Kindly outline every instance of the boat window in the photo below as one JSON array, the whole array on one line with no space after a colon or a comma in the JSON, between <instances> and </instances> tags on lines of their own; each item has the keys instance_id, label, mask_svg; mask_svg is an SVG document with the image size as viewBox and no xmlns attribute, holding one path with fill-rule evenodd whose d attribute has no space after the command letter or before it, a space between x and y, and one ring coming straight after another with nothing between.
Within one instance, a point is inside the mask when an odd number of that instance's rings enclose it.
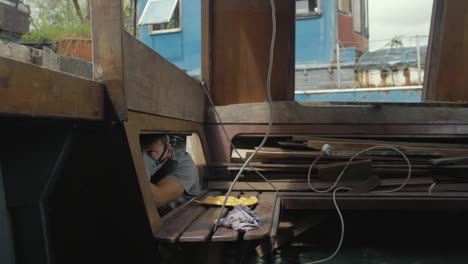
<instances>
[{"instance_id":1,"label":"boat window","mask_svg":"<svg viewBox=\"0 0 468 264\"><path fill-rule=\"evenodd\" d=\"M145 6L138 24L141 26L144 25L149 25L149 29L151 34L167 33L179 31L181 30L181 9L180 0L149 0Z\"/></svg>"},{"instance_id":2,"label":"boat window","mask_svg":"<svg viewBox=\"0 0 468 264\"><path fill-rule=\"evenodd\" d=\"M351 1L353 0L338 0L338 10L342 13L349 15L351 14Z\"/></svg>"},{"instance_id":3,"label":"boat window","mask_svg":"<svg viewBox=\"0 0 468 264\"><path fill-rule=\"evenodd\" d=\"M320 16L322 13L322 0L296 0L296 18L306 18Z\"/></svg>"}]
</instances>

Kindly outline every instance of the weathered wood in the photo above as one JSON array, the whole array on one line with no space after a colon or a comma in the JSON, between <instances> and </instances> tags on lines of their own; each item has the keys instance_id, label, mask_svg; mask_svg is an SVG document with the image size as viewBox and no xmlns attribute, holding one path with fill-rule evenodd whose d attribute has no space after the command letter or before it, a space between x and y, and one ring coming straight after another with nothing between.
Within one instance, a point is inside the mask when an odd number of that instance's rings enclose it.
<instances>
[{"instance_id":1,"label":"weathered wood","mask_svg":"<svg viewBox=\"0 0 468 264\"><path fill-rule=\"evenodd\" d=\"M214 233L211 239L211 241L215 242L228 241L237 241L239 237L239 235L238 231L235 231L231 229L227 228L223 226L219 226L217 230ZM237 191L233 191L230 196L238 197L241 193ZM215 219L215 222L217 219L218 215ZM227 189L229 188L225 188L225 190Z\"/></svg>"},{"instance_id":2,"label":"weathered wood","mask_svg":"<svg viewBox=\"0 0 468 264\"><path fill-rule=\"evenodd\" d=\"M441 47L443 35L443 24L445 20L445 8L446 0L433 0L432 13L431 21L426 60L424 79L422 95L422 101L431 101L435 100L437 91L437 80L439 73L440 64L441 56Z\"/></svg>"},{"instance_id":3,"label":"weathered wood","mask_svg":"<svg viewBox=\"0 0 468 264\"><path fill-rule=\"evenodd\" d=\"M92 36L93 52L94 78L97 80L104 81L113 106L119 120L127 120L127 109L124 86L124 70L123 47L123 34L124 30L123 26L122 1L93 0L91 4Z\"/></svg>"},{"instance_id":4,"label":"weathered wood","mask_svg":"<svg viewBox=\"0 0 468 264\"><path fill-rule=\"evenodd\" d=\"M428 160L431 164L439 166L444 165L451 165L455 164L464 163L468 161L468 156L463 156L459 157L445 158L435 159Z\"/></svg>"},{"instance_id":5,"label":"weathered wood","mask_svg":"<svg viewBox=\"0 0 468 264\"><path fill-rule=\"evenodd\" d=\"M198 218L183 234L179 239L179 242L202 242L207 241L214 232L214 226L216 221L220 215L221 211L221 207L213 207L208 209L206 213ZM231 196L238 197L241 192L231 192ZM229 208L224 208L222 215L225 215ZM233 231L233 236L237 236L237 231L230 230ZM227 229L225 234L227 237L228 230Z\"/></svg>"},{"instance_id":6,"label":"weathered wood","mask_svg":"<svg viewBox=\"0 0 468 264\"><path fill-rule=\"evenodd\" d=\"M259 256L262 257L269 254L274 250L282 247L292 242L295 238L308 230L312 227L319 224L324 221L325 217L323 215L315 214L314 216L308 215L290 224L292 225L282 232L277 235L272 242L266 241L262 243L256 247L256 251Z\"/></svg>"},{"instance_id":7,"label":"weathered wood","mask_svg":"<svg viewBox=\"0 0 468 264\"><path fill-rule=\"evenodd\" d=\"M374 175L370 177L365 181L353 188L351 192L362 193L370 192L371 191L381 185L381 181L379 177Z\"/></svg>"},{"instance_id":8,"label":"weathered wood","mask_svg":"<svg viewBox=\"0 0 468 264\"><path fill-rule=\"evenodd\" d=\"M102 120L104 117L104 84L88 80L67 74L42 68L38 66L20 62L5 58L0 58L0 114L17 115L82 119Z\"/></svg>"},{"instance_id":9,"label":"weathered wood","mask_svg":"<svg viewBox=\"0 0 468 264\"><path fill-rule=\"evenodd\" d=\"M263 102L266 98L266 84L272 28L270 1L266 0L259 1L241 0L235 1L225 0L212 1L213 10L211 19L212 27L211 42L212 46L211 63L212 80L211 91L215 105L223 105L252 102ZM294 54L295 14L294 1L285 1L275 0L276 8L277 29L276 46L274 52L274 60L271 85L271 94L273 101L294 100L294 64L295 58Z\"/></svg>"},{"instance_id":10,"label":"weathered wood","mask_svg":"<svg viewBox=\"0 0 468 264\"><path fill-rule=\"evenodd\" d=\"M276 221L274 221L273 217L275 214L275 207L277 199L276 193L272 192L264 192L259 195L259 202L255 210L261 218L263 225L256 229L251 230L245 233L243 239L246 240L251 240L262 239L267 236L270 232L272 228L273 223L279 223Z\"/></svg>"},{"instance_id":11,"label":"weathered wood","mask_svg":"<svg viewBox=\"0 0 468 264\"><path fill-rule=\"evenodd\" d=\"M368 124L418 124L422 125L435 124L466 124L466 116L468 113L468 109L465 104L414 104L410 105L390 104L347 105L337 104L326 105L318 104L309 104L294 102L273 102L273 124L357 124L361 125ZM268 124L269 112L268 104L264 103L250 103L246 104L221 106L216 107L222 121L226 124L234 123L239 124ZM207 123L218 123L214 110L210 107L207 117ZM369 134L374 132L367 131Z\"/></svg>"},{"instance_id":12,"label":"weathered wood","mask_svg":"<svg viewBox=\"0 0 468 264\"><path fill-rule=\"evenodd\" d=\"M157 233L161 225L161 220L154 204L153 201L146 170L144 166L139 139L140 134L145 133L159 133L163 132L172 133L196 133L199 135L200 139L201 148L206 148L207 143L202 124L195 122L191 122L182 120L167 118L139 112L129 111L128 114L128 120L124 123L128 140L136 170L140 187L144 200L148 218L154 235ZM201 174L200 173L200 180L202 183L207 175ZM202 168L204 164L197 164L197 168ZM203 168L200 172L206 171Z\"/></svg>"},{"instance_id":13,"label":"weathered wood","mask_svg":"<svg viewBox=\"0 0 468 264\"><path fill-rule=\"evenodd\" d=\"M316 138L312 137L307 141L307 145L309 148L320 149L324 144L328 144L337 150L363 150L367 148L379 146L392 146L402 151L406 154L421 152L421 154L433 152L448 155L450 156L464 153L468 154L468 146L460 144L417 143L405 142L386 141L364 140L328 138ZM398 153L392 150L388 150L395 153L395 155L399 155Z\"/></svg>"},{"instance_id":14,"label":"weathered wood","mask_svg":"<svg viewBox=\"0 0 468 264\"><path fill-rule=\"evenodd\" d=\"M184 210L176 217L169 223L162 226L161 230L157 233L156 238L160 241L164 242L175 243L184 230L192 223L195 219L206 211L206 207L199 205L192 205Z\"/></svg>"},{"instance_id":15,"label":"weathered wood","mask_svg":"<svg viewBox=\"0 0 468 264\"><path fill-rule=\"evenodd\" d=\"M310 191L310 188L307 182L302 181L288 182L282 182L272 181L273 186L278 190L303 191ZM236 190L269 191L274 191L272 187L268 183L262 182L237 182L232 189ZM425 185L429 186L434 182L432 178L428 177L420 177L416 178L413 178L408 181L407 186L416 185ZM227 181L211 181L207 183L209 189L216 189L220 190L229 188L231 182ZM404 179L381 179L381 186L389 186L387 187L400 186L404 181ZM323 189L330 188L334 182L317 182L313 181L312 184L316 189ZM344 181L337 183L337 187L354 187L359 185L361 183L353 181L350 182Z\"/></svg>"},{"instance_id":16,"label":"weathered wood","mask_svg":"<svg viewBox=\"0 0 468 264\"><path fill-rule=\"evenodd\" d=\"M123 33L123 45L125 62L124 77L125 91L128 109L153 114L184 120L202 122L204 121L205 107L205 94L201 85L197 80L191 77L177 67L126 32Z\"/></svg>"},{"instance_id":17,"label":"weathered wood","mask_svg":"<svg viewBox=\"0 0 468 264\"><path fill-rule=\"evenodd\" d=\"M202 11L201 9L202 17L202 29L201 36L202 36L201 40L202 44L201 45L201 58L202 56L201 71L202 79L205 83L208 90L211 90L212 70L212 65L211 67L212 59L212 40L213 18L213 0L202 0Z\"/></svg>"},{"instance_id":18,"label":"weathered wood","mask_svg":"<svg viewBox=\"0 0 468 264\"><path fill-rule=\"evenodd\" d=\"M339 206L341 210L383 210L414 211L455 211L468 209L468 197L467 193L457 193L453 194L445 193L432 194L424 193L388 193L384 194L352 193L339 193L336 197ZM295 194L286 194L282 195L282 200L285 210L335 210L331 193L326 194L308 193L307 196L298 196Z\"/></svg>"},{"instance_id":19,"label":"weathered wood","mask_svg":"<svg viewBox=\"0 0 468 264\"><path fill-rule=\"evenodd\" d=\"M194 197L188 201L183 204L180 205L176 208L172 210L168 213L161 217L162 223L163 223L170 221L173 217L177 217L176 216L190 205L192 204L194 200L197 200L202 199L207 196L208 192L208 190L204 190L198 195Z\"/></svg>"},{"instance_id":20,"label":"weathered wood","mask_svg":"<svg viewBox=\"0 0 468 264\"><path fill-rule=\"evenodd\" d=\"M360 160L358 161L354 161L349 164L346 170L341 179L346 181L347 180L351 180L360 181L365 180L371 176L372 170L371 163L373 162L370 160ZM338 163L323 165L318 168L318 172L317 179L325 181L331 181L336 180L340 173L341 173L348 163L347 161L342 163Z\"/></svg>"},{"instance_id":21,"label":"weathered wood","mask_svg":"<svg viewBox=\"0 0 468 264\"><path fill-rule=\"evenodd\" d=\"M426 81L428 82L424 96L424 100L449 101L455 102L464 101L468 101L468 93L465 88L467 84L468 79L467 75L462 73L468 59L468 2L463 0L442 1L434 1L434 10L432 20L431 34L429 44L428 54L430 54L429 65L427 65Z\"/></svg>"}]
</instances>

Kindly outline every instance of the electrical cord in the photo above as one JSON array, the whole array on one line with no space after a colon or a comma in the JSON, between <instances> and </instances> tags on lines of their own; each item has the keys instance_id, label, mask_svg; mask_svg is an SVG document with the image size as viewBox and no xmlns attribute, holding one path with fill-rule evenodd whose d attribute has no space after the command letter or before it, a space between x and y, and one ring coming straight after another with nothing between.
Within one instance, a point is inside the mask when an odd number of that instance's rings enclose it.
<instances>
[{"instance_id":1,"label":"electrical cord","mask_svg":"<svg viewBox=\"0 0 468 264\"><path fill-rule=\"evenodd\" d=\"M350 164L355 158L364 153L371 150L376 149L391 149L399 153L406 161L408 165L408 173L407 177L403 183L397 188L392 190L378 191L372 193L386 193L395 192L400 190L405 187L409 180L410 180L412 171L410 162L407 156L403 152L396 148L391 146L377 146L368 148L359 152L352 156L343 169L332 186L325 190L318 190L313 187L310 181L310 175L313 167L318 160L325 155L330 155L331 150L331 146L325 147L325 144L322 149L322 153L314 160L309 168L308 175L308 183L310 188L314 191L319 193L323 193L328 192L335 188L339 181ZM333 192L332 196L334 205L340 219L341 229L341 233L339 242L336 249L333 254L326 258L321 260L309 262L306 264L315 264L325 262L335 257L341 248L344 238L345 226L344 219L342 215L341 211L338 206L336 198L336 192L339 190L352 190L351 188L343 187L337 187ZM433 189L429 189L429 193L430 191Z\"/></svg>"},{"instance_id":2,"label":"electrical cord","mask_svg":"<svg viewBox=\"0 0 468 264\"><path fill-rule=\"evenodd\" d=\"M234 179L230 186L228 191L227 191L225 199L221 208L219 216L216 222L215 229L216 230L220 223L220 219L222 218L224 209L225 209L226 203L231 192L234 186L238 180L240 176L250 162L252 160L265 144L269 136L272 125L273 119L272 110L271 87L271 77L272 71L274 50L275 46L276 34L276 16L275 12L276 8L275 7L274 0L270 0L271 5L272 19L272 35L270 49L269 60L269 64L267 76L267 99L269 106L269 120L267 129L264 137L262 141L258 147L253 153L245 162Z\"/></svg>"},{"instance_id":3,"label":"electrical cord","mask_svg":"<svg viewBox=\"0 0 468 264\"><path fill-rule=\"evenodd\" d=\"M216 116L220 124L226 139L227 139L231 146L235 152L244 163L246 162L246 159L242 157L238 150L235 146L230 139L223 122L213 102L205 85L205 82L201 83L204 89L204 91L206 95L209 100L211 106L212 106ZM277 196L281 196L280 195L276 187L259 171L255 168L249 164L248 166L257 174L269 184L273 189L276 192Z\"/></svg>"}]
</instances>

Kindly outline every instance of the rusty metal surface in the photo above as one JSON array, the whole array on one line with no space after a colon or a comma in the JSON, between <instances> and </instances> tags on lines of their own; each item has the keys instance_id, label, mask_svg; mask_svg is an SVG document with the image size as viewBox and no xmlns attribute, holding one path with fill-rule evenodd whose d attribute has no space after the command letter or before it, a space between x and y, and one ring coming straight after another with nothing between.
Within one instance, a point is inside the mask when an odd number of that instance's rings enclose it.
<instances>
[{"instance_id":1,"label":"rusty metal surface","mask_svg":"<svg viewBox=\"0 0 468 264\"><path fill-rule=\"evenodd\" d=\"M18 115L82 119L101 120L104 118L104 85L101 83L81 78L60 72L54 71L30 64L20 62L5 58L0 58L0 115Z\"/></svg>"}]
</instances>

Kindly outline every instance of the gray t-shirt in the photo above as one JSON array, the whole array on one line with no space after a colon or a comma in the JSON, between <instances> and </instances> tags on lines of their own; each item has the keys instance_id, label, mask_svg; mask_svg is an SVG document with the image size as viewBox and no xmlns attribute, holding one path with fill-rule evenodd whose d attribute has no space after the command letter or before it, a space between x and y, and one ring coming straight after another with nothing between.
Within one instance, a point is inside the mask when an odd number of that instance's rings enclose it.
<instances>
[{"instance_id":1,"label":"gray t-shirt","mask_svg":"<svg viewBox=\"0 0 468 264\"><path fill-rule=\"evenodd\" d=\"M162 215L189 200L200 193L199 174L196 166L191 156L186 151L179 149L175 149L172 158L166 162L161 169L156 172L151 178L151 183L156 183L163 178L167 177L175 181L184 188L184 193L175 200L157 210Z\"/></svg>"}]
</instances>

